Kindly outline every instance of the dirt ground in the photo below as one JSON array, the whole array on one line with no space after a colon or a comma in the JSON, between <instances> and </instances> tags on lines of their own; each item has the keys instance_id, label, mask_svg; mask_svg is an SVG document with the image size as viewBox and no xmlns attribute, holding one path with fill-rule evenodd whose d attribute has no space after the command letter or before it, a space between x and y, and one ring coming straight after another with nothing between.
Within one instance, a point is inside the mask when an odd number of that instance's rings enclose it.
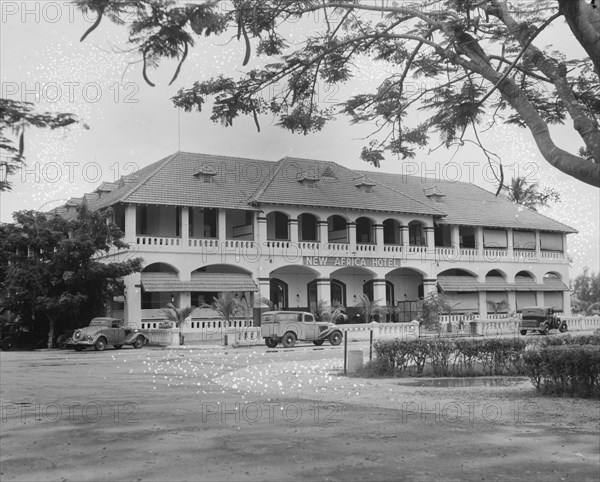
<instances>
[{"instance_id":1,"label":"dirt ground","mask_svg":"<svg viewBox=\"0 0 600 482\"><path fill-rule=\"evenodd\" d=\"M6 352L0 353L0 396L3 413L0 428L0 479L29 481L278 480L386 480L435 481L468 480L597 481L600 477L600 404L591 400L537 397L529 381L488 379L485 385L465 387L415 386L411 380L342 377L342 348L297 348L285 351L260 347L242 349L162 350L145 348L76 353L71 351Z\"/></svg>"}]
</instances>

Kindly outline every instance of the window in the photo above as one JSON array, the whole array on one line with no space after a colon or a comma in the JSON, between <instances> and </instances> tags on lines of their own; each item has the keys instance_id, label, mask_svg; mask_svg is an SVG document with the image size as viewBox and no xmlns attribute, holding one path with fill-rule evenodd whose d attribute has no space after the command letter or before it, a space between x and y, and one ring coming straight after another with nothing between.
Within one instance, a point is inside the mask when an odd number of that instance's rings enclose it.
<instances>
[{"instance_id":1,"label":"window","mask_svg":"<svg viewBox=\"0 0 600 482\"><path fill-rule=\"evenodd\" d=\"M426 242L423 229L423 225L418 222L413 223L409 223L409 244L412 246L425 246Z\"/></svg>"}]
</instances>

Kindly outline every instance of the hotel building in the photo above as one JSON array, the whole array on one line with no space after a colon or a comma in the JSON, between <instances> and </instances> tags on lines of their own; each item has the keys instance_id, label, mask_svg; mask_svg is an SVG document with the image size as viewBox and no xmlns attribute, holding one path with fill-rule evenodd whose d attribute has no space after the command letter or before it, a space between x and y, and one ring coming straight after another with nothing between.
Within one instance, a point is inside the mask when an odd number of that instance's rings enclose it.
<instances>
[{"instance_id":1,"label":"hotel building","mask_svg":"<svg viewBox=\"0 0 600 482\"><path fill-rule=\"evenodd\" d=\"M126 277L124 297L113 304L113 314L122 314L127 321L136 323L162 319L159 310L172 300L177 306L200 306L227 291L255 306L261 296L269 299L280 309L310 310L321 300L346 306L351 317L356 300L363 293L382 304L397 307L389 321L407 321L414 317L414 302L433 291L445 293L454 306L454 313L476 313L483 318L504 300L511 311L530 305L545 305L570 315L567 235L577 231L543 215L524 208L472 184L377 172L356 171L332 162L285 157L278 162L178 152L113 182L103 182L94 192L66 203L56 211L65 216L74 215L77 205L85 202L91 209L112 208L113 220L124 232L131 249L108 254L106 261L143 257L143 272ZM202 317L201 309L192 318Z\"/></svg>"}]
</instances>

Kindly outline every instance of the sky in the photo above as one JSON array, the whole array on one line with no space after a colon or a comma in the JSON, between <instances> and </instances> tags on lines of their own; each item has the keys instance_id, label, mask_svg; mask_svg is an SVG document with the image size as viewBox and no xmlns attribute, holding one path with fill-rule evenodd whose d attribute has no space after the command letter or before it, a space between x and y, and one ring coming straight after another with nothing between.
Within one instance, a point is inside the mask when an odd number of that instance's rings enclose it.
<instances>
[{"instance_id":1,"label":"sky","mask_svg":"<svg viewBox=\"0 0 600 482\"><path fill-rule=\"evenodd\" d=\"M350 124L348 118L338 116L320 132L304 136L283 131L270 116L262 116L260 134L251 118L235 119L232 128L211 122L209 109L201 113L184 113L173 107L170 99L180 88L191 86L195 80L242 72L243 48L240 43L223 38L198 38L176 81L168 86L176 67L176 62L165 61L148 75L157 86L151 87L142 80L139 56L127 50L127 32L105 20L83 43L78 40L96 18L92 14L84 15L68 1L4 1L0 2L0 77L2 98L34 102L40 111L72 112L78 115L89 128L80 125L54 131L30 129L25 134L26 169L13 178L13 191L0 194L0 222L12 222L12 212L24 209L46 210L93 190L103 181L113 181L179 150L276 161L285 155L336 162L352 169L375 170L358 157L374 126ZM572 179L553 168L540 155L528 130L499 124L482 135L486 146L502 157L507 178L518 175L560 192L561 202L539 211L580 231L568 237L568 250L573 260L570 276L575 277L586 265L594 272L600 271L599 227L600 201L599 190ZM384 172L412 174L454 181L473 182L490 191L497 187L480 150L468 145L457 152L442 148L429 152L436 144L417 152L416 159L403 161L388 153L381 167ZM340 89L327 89L325 85L318 85L319 99L333 107L349 95L371 91L383 75L391 73L384 65L360 59L353 79ZM561 20L551 31L538 37L535 44L542 47L560 37L559 48L570 57L584 55ZM552 126L552 132L560 147L576 153L581 142L569 127ZM309 23L299 23L285 28L290 43L301 41ZM411 88L417 89L427 85L428 79L411 79ZM248 68L256 67L258 61L252 57ZM318 28L322 19L312 18Z\"/></svg>"}]
</instances>

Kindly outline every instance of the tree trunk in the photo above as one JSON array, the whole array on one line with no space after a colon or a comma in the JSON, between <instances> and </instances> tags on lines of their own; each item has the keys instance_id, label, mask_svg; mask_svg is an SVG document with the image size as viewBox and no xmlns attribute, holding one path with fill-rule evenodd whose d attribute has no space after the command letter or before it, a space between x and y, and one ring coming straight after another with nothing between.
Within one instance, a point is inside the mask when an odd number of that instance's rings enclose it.
<instances>
[{"instance_id":1,"label":"tree trunk","mask_svg":"<svg viewBox=\"0 0 600 482\"><path fill-rule=\"evenodd\" d=\"M51 349L53 346L54 333L55 323L54 319L48 316L49 320L49 325L48 340L48 344L47 348Z\"/></svg>"}]
</instances>

